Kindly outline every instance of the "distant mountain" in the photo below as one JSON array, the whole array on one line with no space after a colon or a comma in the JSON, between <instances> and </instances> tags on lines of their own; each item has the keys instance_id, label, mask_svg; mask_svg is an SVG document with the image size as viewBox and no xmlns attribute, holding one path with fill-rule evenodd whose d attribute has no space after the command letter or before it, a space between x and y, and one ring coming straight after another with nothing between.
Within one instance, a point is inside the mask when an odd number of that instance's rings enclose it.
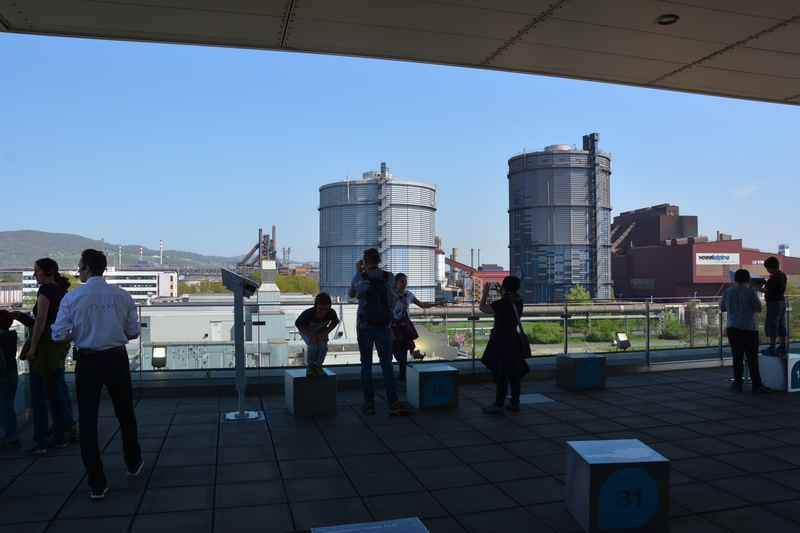
<instances>
[{"instance_id":1,"label":"distant mountain","mask_svg":"<svg viewBox=\"0 0 800 533\"><path fill-rule=\"evenodd\" d=\"M92 248L105 251L109 260L109 265L115 266L117 262L119 245L72 234L53 233L27 230L0 232L0 268L31 268L35 260L42 257L50 257L57 261L63 270L76 269L82 249ZM241 257L230 257L208 256L191 252L172 250L164 251L164 265L172 267L193 268L215 268L235 264ZM159 251L133 244L122 245L122 266L129 268L147 266L155 267L159 265ZM143 251L140 259L140 247Z\"/></svg>"}]
</instances>

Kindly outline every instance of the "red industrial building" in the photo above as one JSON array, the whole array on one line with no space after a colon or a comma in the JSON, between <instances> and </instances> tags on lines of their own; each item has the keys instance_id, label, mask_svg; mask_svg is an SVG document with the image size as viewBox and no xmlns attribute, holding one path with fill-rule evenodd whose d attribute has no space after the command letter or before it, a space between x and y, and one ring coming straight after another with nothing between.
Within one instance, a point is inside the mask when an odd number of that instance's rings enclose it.
<instances>
[{"instance_id":1,"label":"red industrial building","mask_svg":"<svg viewBox=\"0 0 800 533\"><path fill-rule=\"evenodd\" d=\"M743 267L756 276L767 276L762 261L775 254L744 247L741 239L731 239L721 235L714 242L697 235L697 218L680 216L678 206L661 205L624 213L615 218L612 227L612 272L616 298L679 298L720 295L731 280L731 272ZM779 256L783 270L788 276L800 275L800 258Z\"/></svg>"}]
</instances>

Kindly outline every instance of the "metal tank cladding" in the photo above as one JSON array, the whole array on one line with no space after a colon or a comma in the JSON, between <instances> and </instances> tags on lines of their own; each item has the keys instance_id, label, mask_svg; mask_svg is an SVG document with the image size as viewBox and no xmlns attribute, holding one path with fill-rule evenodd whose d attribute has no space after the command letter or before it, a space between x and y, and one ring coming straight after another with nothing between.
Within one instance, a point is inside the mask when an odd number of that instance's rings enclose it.
<instances>
[{"instance_id":1,"label":"metal tank cladding","mask_svg":"<svg viewBox=\"0 0 800 533\"><path fill-rule=\"evenodd\" d=\"M323 185L320 189L320 290L345 299L354 273L354 266L367 248L377 248L381 251L384 268L396 273L407 273L409 280L409 289L422 301L433 301L435 297L435 227L436 189L433 185L393 178L383 163L380 171L365 172L361 180L344 181Z\"/></svg>"},{"instance_id":2,"label":"metal tank cladding","mask_svg":"<svg viewBox=\"0 0 800 533\"><path fill-rule=\"evenodd\" d=\"M354 271L354 265L362 256L364 250L371 247L377 247L379 231L378 222L378 210L380 187L378 180L364 180L356 181L345 181L333 183L320 187L320 203L319 210L320 232L319 250L320 256L320 286L322 291L327 292L334 297L338 296L346 299Z\"/></svg>"},{"instance_id":3,"label":"metal tank cladding","mask_svg":"<svg viewBox=\"0 0 800 533\"><path fill-rule=\"evenodd\" d=\"M587 289L594 298L607 299L612 297L610 227L610 188L611 156L598 150L599 135L595 133L583 137L583 151L569 145L552 145L539 152L524 153L509 159L509 194L510 268L522 281L522 297L528 302L561 302L572 287L579 285Z\"/></svg>"}]
</instances>

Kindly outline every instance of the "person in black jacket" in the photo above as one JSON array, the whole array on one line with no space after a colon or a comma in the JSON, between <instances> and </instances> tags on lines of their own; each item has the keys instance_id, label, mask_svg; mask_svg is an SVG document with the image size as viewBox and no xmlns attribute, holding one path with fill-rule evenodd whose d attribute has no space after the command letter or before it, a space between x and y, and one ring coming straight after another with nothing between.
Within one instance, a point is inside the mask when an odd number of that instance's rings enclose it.
<instances>
[{"instance_id":1,"label":"person in black jacket","mask_svg":"<svg viewBox=\"0 0 800 533\"><path fill-rule=\"evenodd\" d=\"M18 381L18 369L16 359L16 354L18 342L17 332L10 329L14 321L11 313L5 310L0 310L0 427L4 431L3 439L0 443L0 448L19 448L20 442L17 433L17 424L15 406L15 400Z\"/></svg>"},{"instance_id":2,"label":"person in black jacket","mask_svg":"<svg viewBox=\"0 0 800 533\"><path fill-rule=\"evenodd\" d=\"M518 293L521 284L520 279L514 276L508 276L503 281L501 287L502 295L501 299L489 304L487 298L491 288L488 283L483 288L480 309L483 313L494 315L494 326L482 360L493 373L496 384L496 399L494 403L483 410L488 414L502 414L507 392L511 389L511 398L506 410L515 413L519 411L521 379L530 370L525 360L518 330L523 309L523 303Z\"/></svg>"}]
</instances>

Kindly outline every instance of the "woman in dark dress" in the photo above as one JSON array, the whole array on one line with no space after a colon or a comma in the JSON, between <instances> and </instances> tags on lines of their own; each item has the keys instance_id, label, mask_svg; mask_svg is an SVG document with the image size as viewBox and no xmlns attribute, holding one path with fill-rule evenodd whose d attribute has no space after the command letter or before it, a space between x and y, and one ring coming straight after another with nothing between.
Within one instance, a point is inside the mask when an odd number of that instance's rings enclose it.
<instances>
[{"instance_id":1,"label":"woman in dark dress","mask_svg":"<svg viewBox=\"0 0 800 533\"><path fill-rule=\"evenodd\" d=\"M514 276L508 276L503 281L501 286L502 298L490 304L486 301L491 287L487 283L483 289L480 310L484 313L494 315L494 326L482 360L493 373L496 384L496 399L494 403L483 410L488 414L502 414L508 389L511 389L511 399L506 409L513 413L519 412L521 378L530 370L525 360L518 328L523 309L523 303L518 294L520 286L520 279Z\"/></svg>"},{"instance_id":2,"label":"woman in dark dress","mask_svg":"<svg viewBox=\"0 0 800 533\"><path fill-rule=\"evenodd\" d=\"M32 402L34 418L34 446L32 452L37 455L46 454L48 446L48 407L53 420L53 447L65 447L70 443L69 432L73 430L74 422L71 406L64 377L64 362L70 346L69 342L56 342L52 340L50 329L56 319L61 302L69 287L69 281L59 273L58 264L50 258L44 258L36 261L34 265L34 275L39 286L36 303L33 308L32 315L19 312L13 313L16 319L32 330L31 331L19 359L29 361Z\"/></svg>"}]
</instances>

